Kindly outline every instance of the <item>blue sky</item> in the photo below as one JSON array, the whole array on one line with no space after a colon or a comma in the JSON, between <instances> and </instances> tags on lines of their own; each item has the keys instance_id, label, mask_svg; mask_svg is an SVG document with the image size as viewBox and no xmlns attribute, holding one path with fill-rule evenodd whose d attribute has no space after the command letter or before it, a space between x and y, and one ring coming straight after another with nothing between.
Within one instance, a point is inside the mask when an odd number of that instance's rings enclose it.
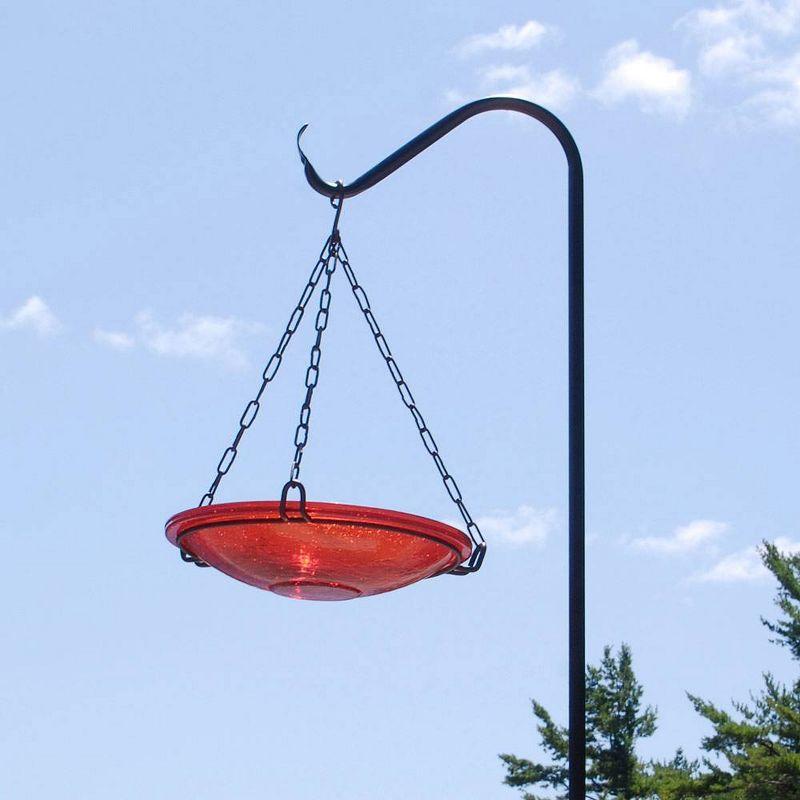
<instances>
[{"instance_id":1,"label":"blue sky","mask_svg":"<svg viewBox=\"0 0 800 800\"><path fill-rule=\"evenodd\" d=\"M757 617L771 614L772 588L753 551L763 537L800 547L797 512L797 203L800 120L800 6L797 2L527 3L318 3L8 3L0 15L2 212L0 306L4 582L1 778L5 796L19 798L374 798L509 798L496 753L537 754L528 698L535 696L563 720L566 698L565 168L557 143L530 121L497 114L472 121L343 211L342 236L388 339L491 547L483 571L468 579L440 578L385 596L341 604L293 603L183 564L162 535L166 517L197 502L278 338L331 223L331 208L306 186L294 148L295 131L307 121L306 150L324 177L351 179L463 100L494 93L517 93L552 107L573 130L586 165L587 326L588 652L594 661L605 643L628 642L661 726L644 755L668 756L681 744L692 754L705 730L684 699L686 689L722 703L756 688L764 668L788 676L787 657L770 645ZM339 275L303 474L311 497L401 509L446 520L455 515ZM288 471L310 337L309 323L292 348L219 499L274 499Z\"/></svg>"}]
</instances>

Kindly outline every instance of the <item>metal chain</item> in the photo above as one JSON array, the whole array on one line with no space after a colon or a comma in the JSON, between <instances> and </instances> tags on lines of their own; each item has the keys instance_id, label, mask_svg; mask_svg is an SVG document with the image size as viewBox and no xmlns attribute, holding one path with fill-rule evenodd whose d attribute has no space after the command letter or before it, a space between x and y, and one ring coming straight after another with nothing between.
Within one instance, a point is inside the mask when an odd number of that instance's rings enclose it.
<instances>
[{"instance_id":1,"label":"metal chain","mask_svg":"<svg viewBox=\"0 0 800 800\"><path fill-rule=\"evenodd\" d=\"M315 322L316 334L305 379L306 392L294 438L295 450L289 480L284 488L281 504L285 507L287 491L291 488L299 488L303 510L305 490L299 480L300 470L304 449L308 440L312 398L319 379L322 338L328 324L332 297L331 284L338 262L342 265L358 305L365 318L404 404L409 409L425 448L432 458L449 496L458 508L474 546L469 562L452 569L450 574L463 575L478 571L487 550L484 537L467 509L456 481L446 468L435 441L396 362L373 313L366 293L357 280L339 236L338 225L344 199L340 195L338 202L330 201L336 212L331 234L326 241L277 347L263 371L261 385L254 399L247 404L240 418L238 430L231 444L221 455L213 481L199 503L200 507L211 504L223 478L229 471L238 454L238 448L246 430L253 424L260 408L261 398L280 367L285 350L303 318L307 306L324 272L326 277ZM200 567L209 566L199 559L180 548L181 558Z\"/></svg>"},{"instance_id":2,"label":"metal chain","mask_svg":"<svg viewBox=\"0 0 800 800\"><path fill-rule=\"evenodd\" d=\"M314 292L328 261L331 237L328 237L296 306L291 315L276 350L270 358L262 374L262 382L255 398L248 403L240 417L239 428L230 446L223 452L216 469L216 474L209 488L200 501L199 506L210 505L223 478L230 469L237 456L239 445L246 430L253 424L260 408L261 399L268 385L275 377L281 365L284 353L293 335L296 331L304 315L306 307Z\"/></svg>"},{"instance_id":3,"label":"metal chain","mask_svg":"<svg viewBox=\"0 0 800 800\"><path fill-rule=\"evenodd\" d=\"M305 447L308 440L312 398L319 379L320 369L322 339L328 324L332 294L330 288L339 257L338 250L340 242L338 232L335 228L328 242L328 252L324 262L324 269L326 277L325 284L320 295L319 308L315 322L316 338L311 350L309 367L306 372L305 381L306 392L294 438L295 450L287 486L296 486L299 482L300 468ZM340 208L341 204L337 210L337 222Z\"/></svg>"},{"instance_id":4,"label":"metal chain","mask_svg":"<svg viewBox=\"0 0 800 800\"><path fill-rule=\"evenodd\" d=\"M324 261L324 268L326 275L325 285L321 293L318 313L315 321L316 337L310 353L310 363L305 376L306 393L300 412L300 417L294 438L295 450L288 480L283 489L281 503L281 517L286 519L286 498L289 489L296 488L300 490L302 514L305 518L305 489L299 480L300 468L305 447L308 440L312 397L319 379L319 369L321 358L321 345L324 332L327 327L332 296L331 291L331 281L336 268L340 238L338 227L343 207L344 197L342 193L336 198L330 198L330 203L335 212L331 233L326 243L327 251ZM336 184L342 188L341 181Z\"/></svg>"},{"instance_id":5,"label":"metal chain","mask_svg":"<svg viewBox=\"0 0 800 800\"><path fill-rule=\"evenodd\" d=\"M480 567L486 551L486 544L478 525L473 519L463 500L462 494L454 478L448 471L440 454L436 443L394 358L387 342L372 311L366 292L359 283L351 266L344 246L339 242L338 257L358 305L363 314L372 333L379 351L385 361L403 402L410 412L426 450L431 456L450 497L458 508L466 525L468 533L475 547L467 565L462 565L452 570L451 574L462 575L477 571Z\"/></svg>"},{"instance_id":6,"label":"metal chain","mask_svg":"<svg viewBox=\"0 0 800 800\"><path fill-rule=\"evenodd\" d=\"M326 267L331 240L330 235L324 245L296 306L291 315L275 351L270 358L262 373L262 382L254 399L249 402L240 416L239 427L232 442L223 453L216 468L216 473L208 489L202 497L198 505L202 507L212 504L223 477L228 473L238 454L238 449L245 432L251 427L260 409L261 399L268 385L275 377L281 365L284 354L303 317L307 306ZM188 553L181 546L180 553L182 559L199 567L208 567L201 559Z\"/></svg>"}]
</instances>

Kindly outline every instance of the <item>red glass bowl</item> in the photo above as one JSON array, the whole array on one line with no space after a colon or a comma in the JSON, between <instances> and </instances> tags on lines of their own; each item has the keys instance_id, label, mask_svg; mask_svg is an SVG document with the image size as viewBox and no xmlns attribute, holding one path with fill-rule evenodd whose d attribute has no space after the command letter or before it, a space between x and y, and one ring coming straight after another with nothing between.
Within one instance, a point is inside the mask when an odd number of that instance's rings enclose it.
<instances>
[{"instance_id":1,"label":"red glass bowl","mask_svg":"<svg viewBox=\"0 0 800 800\"><path fill-rule=\"evenodd\" d=\"M387 592L451 570L469 558L472 542L462 531L438 521L396 511L332 503L307 502L308 522L299 517L299 502L286 502L288 522L281 520L279 501L249 501L206 506L183 511L170 518L166 525L166 536L171 542L207 564L240 581L290 598L312 600L344 600Z\"/></svg>"}]
</instances>

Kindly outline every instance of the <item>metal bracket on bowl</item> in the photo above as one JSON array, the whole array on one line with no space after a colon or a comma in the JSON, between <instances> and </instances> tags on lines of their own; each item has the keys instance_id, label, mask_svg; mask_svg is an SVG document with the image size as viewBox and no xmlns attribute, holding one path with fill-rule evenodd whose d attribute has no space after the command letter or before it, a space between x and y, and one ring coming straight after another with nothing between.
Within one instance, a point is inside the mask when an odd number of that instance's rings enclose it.
<instances>
[{"instance_id":1,"label":"metal bracket on bowl","mask_svg":"<svg viewBox=\"0 0 800 800\"><path fill-rule=\"evenodd\" d=\"M287 482L282 489L279 512L282 521L287 522L294 521L289 518L286 506L288 493L293 488L297 488L299 492L299 507L300 519L307 522L311 521L306 509L306 491L304 486L300 481L292 479Z\"/></svg>"},{"instance_id":2,"label":"metal bracket on bowl","mask_svg":"<svg viewBox=\"0 0 800 800\"><path fill-rule=\"evenodd\" d=\"M474 548L472 555L468 561L450 570L448 574L459 576L463 576L479 571L485 556L487 547L485 543L482 542Z\"/></svg>"},{"instance_id":3,"label":"metal bracket on bowl","mask_svg":"<svg viewBox=\"0 0 800 800\"><path fill-rule=\"evenodd\" d=\"M181 547L179 543L179 550L180 556L183 561L187 563L191 563L198 567L203 568L208 568L210 565L206 563L197 557L191 554L184 550L182 546Z\"/></svg>"}]
</instances>

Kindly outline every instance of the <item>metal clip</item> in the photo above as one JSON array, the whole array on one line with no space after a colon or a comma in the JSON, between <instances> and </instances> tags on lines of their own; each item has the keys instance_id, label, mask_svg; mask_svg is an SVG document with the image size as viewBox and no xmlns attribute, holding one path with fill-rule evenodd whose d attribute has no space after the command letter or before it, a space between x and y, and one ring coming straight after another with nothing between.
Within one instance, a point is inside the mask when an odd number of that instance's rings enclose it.
<instances>
[{"instance_id":1,"label":"metal clip","mask_svg":"<svg viewBox=\"0 0 800 800\"><path fill-rule=\"evenodd\" d=\"M297 488L299 492L299 505L300 519L309 522L311 521L306 509L306 491L304 486L300 481L294 480L289 480L282 489L279 512L282 521L287 522L294 521L289 518L286 506L288 493L293 488Z\"/></svg>"}]
</instances>

